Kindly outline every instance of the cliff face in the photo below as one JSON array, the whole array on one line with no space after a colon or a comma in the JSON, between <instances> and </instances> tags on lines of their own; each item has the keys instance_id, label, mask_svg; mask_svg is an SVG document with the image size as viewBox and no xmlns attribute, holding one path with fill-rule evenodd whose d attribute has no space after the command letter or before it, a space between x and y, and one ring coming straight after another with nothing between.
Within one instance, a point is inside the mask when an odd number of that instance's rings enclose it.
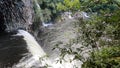
<instances>
[{"instance_id":1,"label":"cliff face","mask_svg":"<svg viewBox=\"0 0 120 68\"><path fill-rule=\"evenodd\" d=\"M26 29L26 30L30 28L28 27L32 24L33 20L33 11L32 4L32 0L0 0L0 32L9 31L11 31L19 29L19 28Z\"/></svg>"}]
</instances>

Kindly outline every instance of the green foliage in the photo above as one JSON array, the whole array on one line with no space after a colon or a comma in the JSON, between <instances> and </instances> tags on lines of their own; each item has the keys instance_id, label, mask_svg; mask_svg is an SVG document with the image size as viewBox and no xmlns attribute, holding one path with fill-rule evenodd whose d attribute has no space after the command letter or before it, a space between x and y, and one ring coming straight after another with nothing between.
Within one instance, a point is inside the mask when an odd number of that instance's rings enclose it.
<instances>
[{"instance_id":1,"label":"green foliage","mask_svg":"<svg viewBox=\"0 0 120 68\"><path fill-rule=\"evenodd\" d=\"M80 8L80 1L78 0L64 0L64 1L57 4L57 10L60 11L67 11L72 10L73 11L81 9Z\"/></svg>"},{"instance_id":2,"label":"green foliage","mask_svg":"<svg viewBox=\"0 0 120 68\"><path fill-rule=\"evenodd\" d=\"M43 21L43 17L40 6L39 5L37 0L34 0L33 2L33 4L34 14L35 12L34 17L34 21L32 25L32 30L37 32L39 29L39 28Z\"/></svg>"},{"instance_id":3,"label":"green foliage","mask_svg":"<svg viewBox=\"0 0 120 68\"><path fill-rule=\"evenodd\" d=\"M109 10L112 9L108 7L106 10L105 10L101 8L98 9L100 10L96 10L97 13L90 12L91 14L91 16L89 20L86 20L80 19L77 26L78 26L78 32L79 32L81 37L79 38L84 39L83 45L87 46L90 45L94 48L95 47L99 47L107 45L109 45L109 46L114 44L116 45L120 44L118 43L120 40L120 26L119 22L120 18L119 17L120 13L119 9L111 10L113 11ZM104 1L101 1L96 4L99 4L101 7L103 4L110 5L112 6L112 5L116 5L118 9L119 7L118 8L117 4L112 2L114 4L111 4L111 1L107 0L104 0ZM90 2L91 3L96 3L93 1L89 1L86 3ZM100 7L98 6L94 4L95 7ZM85 6L92 6L88 4L88 5ZM102 41L102 42L99 41L103 40ZM107 2L103 2L105 1L106 1ZM104 43L106 44L101 44ZM98 43L100 44L97 44Z\"/></svg>"},{"instance_id":4,"label":"green foliage","mask_svg":"<svg viewBox=\"0 0 120 68\"><path fill-rule=\"evenodd\" d=\"M85 68L119 68L120 66L120 46L114 46L116 47L111 46L113 47L107 47L103 48L99 51L98 51L91 53L91 58L90 58L85 62L84 63L82 67Z\"/></svg>"},{"instance_id":5,"label":"green foliage","mask_svg":"<svg viewBox=\"0 0 120 68\"><path fill-rule=\"evenodd\" d=\"M63 1L61 0L37 0L42 12L41 13L43 17L42 18L43 21L46 22L53 20L54 20L54 19L56 16L58 11L57 10L57 3Z\"/></svg>"},{"instance_id":6,"label":"green foliage","mask_svg":"<svg viewBox=\"0 0 120 68\"><path fill-rule=\"evenodd\" d=\"M66 11L67 7L65 6L60 2L57 4L57 10L62 11Z\"/></svg>"},{"instance_id":7,"label":"green foliage","mask_svg":"<svg viewBox=\"0 0 120 68\"><path fill-rule=\"evenodd\" d=\"M72 39L69 43L62 45L65 47L61 47L61 44L64 44L61 42L59 42L55 44L55 47L51 50L58 49L59 49L60 53L60 59L58 60L61 64L63 62L61 61L66 61L66 59L64 57L68 55L74 55L74 58L69 61L77 60L81 61L85 59L79 54L83 51L82 50L81 48L83 47L79 48L75 48L75 49L74 51L72 47L71 47L74 43L75 45L76 40L74 39ZM68 45L69 47L67 47Z\"/></svg>"},{"instance_id":8,"label":"green foliage","mask_svg":"<svg viewBox=\"0 0 120 68\"><path fill-rule=\"evenodd\" d=\"M65 6L72 10L76 9L76 10L80 8L80 4L79 0L64 0L64 2Z\"/></svg>"},{"instance_id":9,"label":"green foliage","mask_svg":"<svg viewBox=\"0 0 120 68\"><path fill-rule=\"evenodd\" d=\"M36 15L35 14L36 18L35 19L39 20L39 19L43 22L48 22L55 19L56 16L58 12L57 9L57 4L58 2L62 2L64 0L35 0L33 1L34 3L34 8Z\"/></svg>"},{"instance_id":10,"label":"green foliage","mask_svg":"<svg viewBox=\"0 0 120 68\"><path fill-rule=\"evenodd\" d=\"M83 10L91 12L99 12L99 13L103 10L107 11L105 10L110 9L108 10L113 11L119 8L118 7L119 4L117 0L84 0L86 1L82 1L82 7L83 5L82 10Z\"/></svg>"},{"instance_id":11,"label":"green foliage","mask_svg":"<svg viewBox=\"0 0 120 68\"><path fill-rule=\"evenodd\" d=\"M88 2L91 3L87 5L86 6L84 2L84 7L82 9L86 11L93 11L89 13L91 13L91 16L89 20L84 20L81 18L80 17L78 24L77 22L78 26L77 24L79 34L78 36L80 41L79 42L82 40L83 45L87 47L90 46L92 47L92 51L89 59L85 62L84 61L83 68L119 68L120 66L120 58L119 60L120 54L119 52L120 50L119 44L120 40L120 17L119 19L120 14L119 7L118 3L115 2L115 0L114 1L112 0L101 0L97 2L91 1ZM115 7L115 9L112 9L110 8ZM102 6L107 6L105 7ZM97 12L95 13L92 12ZM86 3L88 3L87 1ZM100 51L99 49L100 47ZM84 9L85 8L87 9Z\"/></svg>"}]
</instances>

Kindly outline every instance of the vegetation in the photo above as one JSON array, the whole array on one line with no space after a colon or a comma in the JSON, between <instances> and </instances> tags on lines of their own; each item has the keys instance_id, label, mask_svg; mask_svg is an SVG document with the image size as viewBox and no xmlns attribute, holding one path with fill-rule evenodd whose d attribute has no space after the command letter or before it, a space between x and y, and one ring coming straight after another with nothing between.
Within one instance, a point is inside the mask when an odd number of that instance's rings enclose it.
<instances>
[{"instance_id":1,"label":"vegetation","mask_svg":"<svg viewBox=\"0 0 120 68\"><path fill-rule=\"evenodd\" d=\"M85 68L119 68L120 66L120 47L116 46L112 46L112 47L103 48L100 50L93 53L91 53L91 58L90 58L84 63L82 67Z\"/></svg>"},{"instance_id":2,"label":"vegetation","mask_svg":"<svg viewBox=\"0 0 120 68\"><path fill-rule=\"evenodd\" d=\"M39 19L37 20L41 19L42 22L45 22L54 21L57 16L62 12L67 11L76 11L80 9L80 4L79 0L34 0L34 8L36 15L35 16L37 17L36 20Z\"/></svg>"},{"instance_id":3,"label":"vegetation","mask_svg":"<svg viewBox=\"0 0 120 68\"><path fill-rule=\"evenodd\" d=\"M119 9L119 2L118 2L115 0L100 0L102 1L93 2L95 1L90 1L88 2L92 4L90 4L86 5L83 9L87 7L90 9L86 10L86 9L84 10L89 12L92 13L90 19L86 21L87 20L81 20L83 19L78 20L81 22L78 22L79 24L78 32L80 33L80 37L83 41L84 38L83 45L87 46L91 46L92 48L92 52L89 54L91 54L89 59L88 60L84 62L83 67L84 68L119 68L120 64L120 59L118 59L120 56L119 52L118 54L120 47L119 49L120 35L119 37L120 33L120 25L119 20L120 18L118 17L120 12Z\"/></svg>"},{"instance_id":4,"label":"vegetation","mask_svg":"<svg viewBox=\"0 0 120 68\"><path fill-rule=\"evenodd\" d=\"M57 10L62 11L73 11L81 9L80 8L80 1L78 0L64 0L63 2L59 2L57 5Z\"/></svg>"},{"instance_id":5,"label":"vegetation","mask_svg":"<svg viewBox=\"0 0 120 68\"><path fill-rule=\"evenodd\" d=\"M108 2L110 2L111 1L105 0L107 1L106 3L102 2L104 3L99 2L101 3L97 3L99 4L103 4L103 3L107 5L111 5L110 6L115 5L118 7L115 8L118 8L118 9L110 10L112 8L107 7L107 9L106 10L102 9L97 10L101 12L99 13L98 11L96 14L92 12L93 14L92 13L89 20L84 20L80 19L79 21L81 21L77 23L79 23L79 30L78 28L79 32L83 33L82 34L83 39L84 37L85 42L89 43L87 45L87 46L90 45L94 48L94 47L98 47L96 45L98 44L95 42L99 42L99 47L104 46L108 46L112 45L110 46L115 45L119 45L120 38L119 37L120 33L119 35L120 31L119 33L120 28L119 25L120 27L119 20L120 18L118 17L119 15L119 11L120 13L119 8L119 6L117 6L116 2L114 3L113 1L112 4ZM95 1L95 5L93 1L93 4L92 5L94 4L96 7L96 3ZM105 44L102 44L104 40ZM92 7L91 10L93 9ZM106 43L108 42L109 44Z\"/></svg>"},{"instance_id":6,"label":"vegetation","mask_svg":"<svg viewBox=\"0 0 120 68\"><path fill-rule=\"evenodd\" d=\"M79 0L79 2L76 0L72 0L72 1L76 1L75 3L80 3L78 4L74 4L74 2L71 2L71 0L64 0L64 2L58 4L58 8L61 11L67 11L71 10L73 11L80 10L88 12L90 15L90 19L86 20L82 19L84 18L79 18L79 21L75 23L77 24L76 26L78 29L78 35L77 39L74 39L70 42L71 43L66 45L71 45L72 42L74 44L76 42L78 43L82 41L83 46L92 48L91 49L90 54L90 57L86 60L88 61L84 61L83 68L119 68L120 66L120 61L119 56L120 58L119 50L120 50L119 46L120 42L120 17L119 19L120 13L120 2L117 0L84 0ZM72 51L72 49L71 47L67 48L64 48L56 47L59 48L61 52L61 56L63 56L63 57L67 54L74 54L76 59L82 60L85 57L81 58L80 54L81 52L81 48L80 48L76 51ZM75 6L76 7L78 8L76 10ZM79 7L77 7L78 5L79 5ZM66 8L67 7L69 8Z\"/></svg>"},{"instance_id":7,"label":"vegetation","mask_svg":"<svg viewBox=\"0 0 120 68\"><path fill-rule=\"evenodd\" d=\"M38 15L36 16L40 19L41 18L41 21L44 22L54 21L54 19L56 16L58 12L57 9L57 4L58 2L62 2L64 0L35 0L34 7L36 15L34 16ZM39 15L40 17L40 18L38 17Z\"/></svg>"}]
</instances>

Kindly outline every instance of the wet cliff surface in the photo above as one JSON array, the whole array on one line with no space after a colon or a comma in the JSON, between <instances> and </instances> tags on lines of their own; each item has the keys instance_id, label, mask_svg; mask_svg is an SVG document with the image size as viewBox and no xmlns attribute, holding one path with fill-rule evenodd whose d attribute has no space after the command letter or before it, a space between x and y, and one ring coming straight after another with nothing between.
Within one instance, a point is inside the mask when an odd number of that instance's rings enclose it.
<instances>
[{"instance_id":1,"label":"wet cliff surface","mask_svg":"<svg viewBox=\"0 0 120 68\"><path fill-rule=\"evenodd\" d=\"M25 29L29 29L29 25L31 25L33 20L32 14L33 14L32 4L32 0L0 0L0 33L6 31L11 31L16 30L20 28Z\"/></svg>"},{"instance_id":2,"label":"wet cliff surface","mask_svg":"<svg viewBox=\"0 0 120 68\"><path fill-rule=\"evenodd\" d=\"M12 36L16 34L18 29L23 29L27 31L29 31L31 24L32 26L33 19L33 15L34 13L32 4L32 0L0 0L0 68L6 68L11 67L15 64L17 64L20 60L22 58L27 55L24 54L28 53L26 41L25 43L25 40L23 40L23 36Z\"/></svg>"}]
</instances>

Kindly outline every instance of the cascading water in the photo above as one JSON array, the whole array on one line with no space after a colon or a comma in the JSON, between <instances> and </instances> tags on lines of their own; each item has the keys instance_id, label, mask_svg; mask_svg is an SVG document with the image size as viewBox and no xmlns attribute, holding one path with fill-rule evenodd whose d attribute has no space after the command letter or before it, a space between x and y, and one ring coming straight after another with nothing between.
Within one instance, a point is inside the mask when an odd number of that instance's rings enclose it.
<instances>
[{"instance_id":1,"label":"cascading water","mask_svg":"<svg viewBox=\"0 0 120 68\"><path fill-rule=\"evenodd\" d=\"M57 63L57 58L58 60L59 58L60 57L56 58L52 59L46 56L46 54L39 44L37 42L33 36L29 33L23 30L18 30L18 33L15 35L13 36L21 36L25 37L23 38L26 42L27 43L27 47L28 51L32 54L32 57L28 58L24 58L24 57L20 60L18 64L17 64L12 67L19 68L23 67L26 68L30 68L34 66L36 67L34 68L39 67L49 66L46 68L75 68L76 66L76 65L80 67L77 68L82 68L79 66L77 61L72 61L71 63L70 59L73 59L74 56L67 55L65 59L68 61L64 61L61 63L59 62ZM55 59L56 59L55 61L54 59Z\"/></svg>"},{"instance_id":2,"label":"cascading water","mask_svg":"<svg viewBox=\"0 0 120 68\"><path fill-rule=\"evenodd\" d=\"M15 68L29 68L33 67L34 68L38 68L48 66L50 66L46 68L77 68L74 66L78 66L78 68L82 68L80 67L81 63L80 66L78 63L80 62L76 61L77 60L71 62L70 60L73 59L74 56L67 55L65 58L67 60L62 62L62 63L56 61L59 60L60 57L54 58L50 59L52 58L47 57L47 55L42 48L37 42L33 36L31 34L24 30L19 30L17 31L15 33L17 32L17 34L14 34L14 33L7 36L2 35L4 36L1 37L0 35L0 41L1 39L0 44L0 68L8 68L8 67L12 68L10 67ZM57 52L56 55L58 55ZM8 40L3 40L6 39Z\"/></svg>"},{"instance_id":3,"label":"cascading water","mask_svg":"<svg viewBox=\"0 0 120 68\"><path fill-rule=\"evenodd\" d=\"M6 29L9 33L6 35L0 36L0 68L39 68L48 66L50 66L46 68L75 68L75 66L73 65L77 64L76 61L71 62L71 61L68 60L73 58L73 56L66 56L67 61L63 61L62 63L58 62L57 64L57 60L61 57L54 58L50 59L52 58L47 57L47 55L31 34L24 30L21 30L15 31L20 28L27 29L28 29L31 24L30 22L32 22L31 15L32 17L32 10L30 6L30 4L32 0L23 0L19 2L16 2L15 6L14 4L13 6L14 2L11 1L13 0L10 0L10 3L8 3L7 0L4 1L6 2L2 2L3 0L0 3L0 7L6 7L6 9L2 10L4 8L0 8L1 9L0 14L1 14L0 19L2 24L0 26L0 32L5 32ZM42 25L46 27L52 25L51 23L49 24L42 23L44 24ZM16 6L20 9L20 11L24 13L18 13L20 12L18 11L16 12L15 10L17 9ZM12 11L14 11L14 12L8 11L10 6L11 6ZM18 6L20 2L20 5L22 2L23 6ZM37 5L39 9L37 10L40 10L40 8L38 4ZM14 32L16 33L10 34L10 32ZM24 7L25 8L21 11L22 7ZM57 52L56 55L58 55ZM80 67L81 66L77 67L80 68ZM11 2L13 3L12 5ZM8 4L10 5L7 5ZM15 16L14 14L15 13ZM19 16L16 16L17 15ZM17 18L19 19L16 19ZM3 20L5 21L2 21Z\"/></svg>"},{"instance_id":4,"label":"cascading water","mask_svg":"<svg viewBox=\"0 0 120 68\"><path fill-rule=\"evenodd\" d=\"M54 25L50 22L51 23L44 23L43 21L42 25L45 27L51 26Z\"/></svg>"},{"instance_id":5,"label":"cascading water","mask_svg":"<svg viewBox=\"0 0 120 68\"><path fill-rule=\"evenodd\" d=\"M26 31L22 30L18 30L18 33L15 35L13 36L21 36L25 37L23 38L26 42L27 43L27 47L28 51L32 54L32 56L28 58L24 58L24 56L17 65L14 66L18 68L22 67L29 68L33 66L37 66L41 67L47 65L47 64L51 64L49 60L46 55L46 54L40 46L32 35Z\"/></svg>"}]
</instances>

